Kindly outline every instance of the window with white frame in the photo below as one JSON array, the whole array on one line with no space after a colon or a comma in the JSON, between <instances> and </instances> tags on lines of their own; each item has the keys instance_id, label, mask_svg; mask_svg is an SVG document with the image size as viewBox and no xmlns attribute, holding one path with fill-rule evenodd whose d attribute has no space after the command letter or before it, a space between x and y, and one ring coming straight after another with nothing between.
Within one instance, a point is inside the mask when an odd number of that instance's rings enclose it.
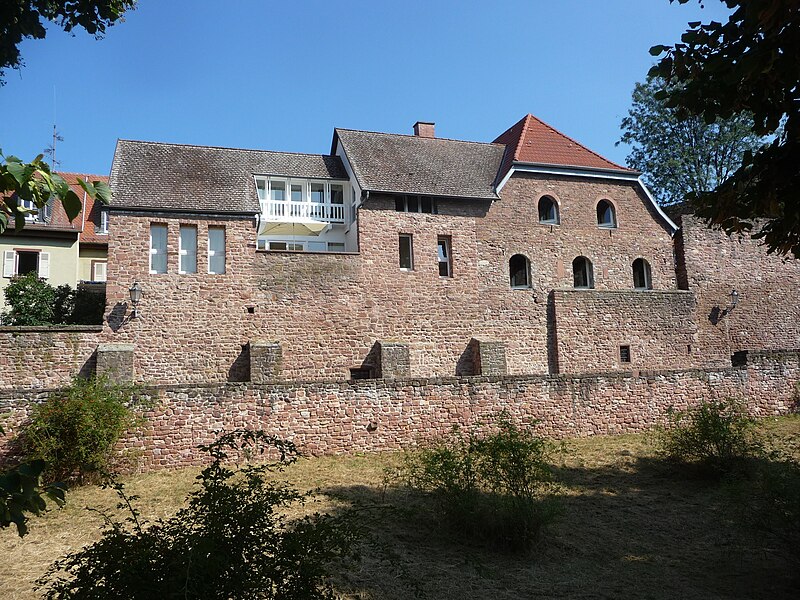
<instances>
[{"instance_id":1,"label":"window with white frame","mask_svg":"<svg viewBox=\"0 0 800 600\"><path fill-rule=\"evenodd\" d=\"M93 282L105 282L107 279L107 261L92 261L91 266L92 272L91 274Z\"/></svg>"},{"instance_id":2,"label":"window with white frame","mask_svg":"<svg viewBox=\"0 0 800 600\"><path fill-rule=\"evenodd\" d=\"M161 224L151 224L150 231L150 274L163 274L167 272L167 225Z\"/></svg>"},{"instance_id":3,"label":"window with white frame","mask_svg":"<svg viewBox=\"0 0 800 600\"><path fill-rule=\"evenodd\" d=\"M194 226L181 225L179 231L179 273L184 274L191 274L197 272L197 228Z\"/></svg>"},{"instance_id":4,"label":"window with white frame","mask_svg":"<svg viewBox=\"0 0 800 600\"><path fill-rule=\"evenodd\" d=\"M440 277L452 277L451 237L447 236L439 236L437 239L437 248L439 273Z\"/></svg>"},{"instance_id":5,"label":"window with white frame","mask_svg":"<svg viewBox=\"0 0 800 600\"><path fill-rule=\"evenodd\" d=\"M100 213L100 222L99 229L96 233L103 234L108 234L109 228L109 214L107 210L102 210L101 208Z\"/></svg>"},{"instance_id":6,"label":"window with white frame","mask_svg":"<svg viewBox=\"0 0 800 600\"><path fill-rule=\"evenodd\" d=\"M413 240L411 235L405 234L401 234L399 237L399 266L401 270L408 271L413 270Z\"/></svg>"},{"instance_id":7,"label":"window with white frame","mask_svg":"<svg viewBox=\"0 0 800 600\"><path fill-rule=\"evenodd\" d=\"M226 239L224 227L209 227L208 232L208 272L211 274L224 274L226 271Z\"/></svg>"},{"instance_id":8,"label":"window with white frame","mask_svg":"<svg viewBox=\"0 0 800 600\"><path fill-rule=\"evenodd\" d=\"M9 278L30 273L36 273L39 278L45 279L49 278L50 253L37 250L6 250L3 256L3 276Z\"/></svg>"}]
</instances>

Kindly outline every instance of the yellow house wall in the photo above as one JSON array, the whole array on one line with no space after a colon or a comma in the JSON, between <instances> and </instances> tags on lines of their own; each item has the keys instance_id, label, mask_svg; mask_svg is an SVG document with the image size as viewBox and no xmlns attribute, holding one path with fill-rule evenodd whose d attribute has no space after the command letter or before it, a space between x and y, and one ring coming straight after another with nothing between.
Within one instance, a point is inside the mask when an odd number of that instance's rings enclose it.
<instances>
[{"instance_id":1,"label":"yellow house wall","mask_svg":"<svg viewBox=\"0 0 800 600\"><path fill-rule=\"evenodd\" d=\"M105 249L88 248L84 247L79 250L79 259L78 280L83 281L92 281L92 261L107 260L107 250Z\"/></svg>"},{"instance_id":2,"label":"yellow house wall","mask_svg":"<svg viewBox=\"0 0 800 600\"><path fill-rule=\"evenodd\" d=\"M50 274L47 280L50 285L56 286L64 284L68 284L74 288L78 280L78 244L77 239L55 239L24 237L10 237L2 236L0 240L0 310L5 309L5 297L4 290L11 279L2 276L2 259L6 250L36 250L50 253Z\"/></svg>"}]
</instances>

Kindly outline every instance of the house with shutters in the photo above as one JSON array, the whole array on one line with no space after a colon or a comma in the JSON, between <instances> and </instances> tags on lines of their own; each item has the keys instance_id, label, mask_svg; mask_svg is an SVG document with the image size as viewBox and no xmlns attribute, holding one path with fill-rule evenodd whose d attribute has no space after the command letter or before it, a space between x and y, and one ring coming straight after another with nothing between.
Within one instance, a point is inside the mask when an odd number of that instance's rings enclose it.
<instances>
[{"instance_id":1,"label":"house with shutters","mask_svg":"<svg viewBox=\"0 0 800 600\"><path fill-rule=\"evenodd\" d=\"M416 122L411 135L335 128L328 154L306 154L119 140L110 176L107 339L130 349L136 379L159 383L296 380L310 381L381 377L438 377L481 374L559 374L728 365L735 349L796 347L800 342L798 326L782 312L800 309L790 286L800 284L800 267L777 263L755 246L740 252L688 218L679 227L661 210L636 172L614 163L529 114L488 143L437 138L434 123ZM782 327L763 334L759 290L765 286L789 302L774 311ZM731 286L746 290L722 328L709 322L708 311L725 311ZM754 268L765 274L760 288L754 288L745 273ZM129 290L136 284L143 294L134 311Z\"/></svg>"},{"instance_id":2,"label":"house with shutters","mask_svg":"<svg viewBox=\"0 0 800 600\"><path fill-rule=\"evenodd\" d=\"M78 177L87 180L108 182L105 176L70 173L59 173L83 201L82 212L70 222L60 202L49 203L43 210L30 213L26 220L25 226L18 234L11 226L0 237L0 254L3 258L3 271L0 280L0 311L3 307L5 298L2 291L14 277L33 272L53 286L68 284L74 289L81 282L104 282L106 278L108 239L108 226L107 213L87 195L77 182ZM26 206L34 211L35 206Z\"/></svg>"}]
</instances>

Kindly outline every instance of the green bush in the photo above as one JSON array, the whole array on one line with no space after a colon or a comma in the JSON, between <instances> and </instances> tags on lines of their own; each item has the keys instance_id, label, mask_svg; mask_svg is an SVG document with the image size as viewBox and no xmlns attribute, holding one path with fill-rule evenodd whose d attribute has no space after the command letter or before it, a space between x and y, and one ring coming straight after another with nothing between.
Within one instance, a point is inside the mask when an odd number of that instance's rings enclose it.
<instances>
[{"instance_id":1,"label":"green bush","mask_svg":"<svg viewBox=\"0 0 800 600\"><path fill-rule=\"evenodd\" d=\"M55 479L83 479L85 475L108 469L115 458L114 447L125 432L141 423L142 418L134 410L143 403L137 398L135 386L110 383L106 377L89 379L75 378L69 387L51 394L44 403L34 406L30 419L22 431L22 442L29 458L45 460L48 468L48 476Z\"/></svg>"},{"instance_id":2,"label":"green bush","mask_svg":"<svg viewBox=\"0 0 800 600\"><path fill-rule=\"evenodd\" d=\"M763 449L763 442L757 430L755 421L747 415L743 404L732 399L704 402L697 407L684 411L668 411L668 425L658 430L656 438L659 452L668 459L683 463L694 463L717 472L729 471L747 457L759 454Z\"/></svg>"},{"instance_id":3,"label":"green bush","mask_svg":"<svg viewBox=\"0 0 800 600\"><path fill-rule=\"evenodd\" d=\"M48 325L54 323L55 289L45 281L38 278L37 273L29 273L25 275L13 278L4 290L5 302L9 309L2 314L2 321L4 325L33 326Z\"/></svg>"},{"instance_id":4,"label":"green bush","mask_svg":"<svg viewBox=\"0 0 800 600\"><path fill-rule=\"evenodd\" d=\"M6 305L10 308L0 316L0 320L4 325L23 326L36 326L82 324L102 324L105 307L105 294L85 288L74 290L67 284L53 287L34 273L29 273L23 276L15 277L4 290Z\"/></svg>"},{"instance_id":5,"label":"green bush","mask_svg":"<svg viewBox=\"0 0 800 600\"><path fill-rule=\"evenodd\" d=\"M309 497L284 484L268 480L270 473L296 460L298 454L293 444L258 432L236 431L225 435L211 445L202 448L214 459L198 476L199 488L190 494L187 506L171 518L148 525L140 521L137 511L131 508L134 497L125 497L121 484L114 485L131 514L128 525L110 520L100 540L56 562L39 582L48 599L139 599L168 598L221 600L251 598L293 600L335 598L330 576L343 570L348 560L355 558L359 541L366 532L353 513L346 510L335 516L320 514L291 519L286 516L286 511ZM224 466L231 449L239 457L256 454L254 450L278 453L278 461L260 465L247 465L235 471Z\"/></svg>"},{"instance_id":6,"label":"green bush","mask_svg":"<svg viewBox=\"0 0 800 600\"><path fill-rule=\"evenodd\" d=\"M482 541L513 552L528 552L540 536L542 528L557 515L557 506L552 494L554 487L553 473L548 462L555 448L553 444L527 430L519 428L502 415L495 424L497 432L485 435L466 433L456 427L451 435L415 452L406 452L400 475L410 487L431 495L435 502L437 514L450 529L478 541Z\"/></svg>"}]
</instances>

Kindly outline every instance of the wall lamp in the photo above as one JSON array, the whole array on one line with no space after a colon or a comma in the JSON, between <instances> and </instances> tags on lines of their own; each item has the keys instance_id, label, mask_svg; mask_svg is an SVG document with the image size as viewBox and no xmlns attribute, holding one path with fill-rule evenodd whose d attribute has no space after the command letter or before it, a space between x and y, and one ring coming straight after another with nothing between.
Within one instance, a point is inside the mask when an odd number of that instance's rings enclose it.
<instances>
[{"instance_id":1,"label":"wall lamp","mask_svg":"<svg viewBox=\"0 0 800 600\"><path fill-rule=\"evenodd\" d=\"M739 292L735 289L733 289L730 294L730 307L727 312L731 312L737 305L739 300Z\"/></svg>"},{"instance_id":2,"label":"wall lamp","mask_svg":"<svg viewBox=\"0 0 800 600\"><path fill-rule=\"evenodd\" d=\"M142 297L142 288L139 282L137 280L129 289L129 293L131 301L133 308L132 318L135 318L139 316L138 305Z\"/></svg>"}]
</instances>

